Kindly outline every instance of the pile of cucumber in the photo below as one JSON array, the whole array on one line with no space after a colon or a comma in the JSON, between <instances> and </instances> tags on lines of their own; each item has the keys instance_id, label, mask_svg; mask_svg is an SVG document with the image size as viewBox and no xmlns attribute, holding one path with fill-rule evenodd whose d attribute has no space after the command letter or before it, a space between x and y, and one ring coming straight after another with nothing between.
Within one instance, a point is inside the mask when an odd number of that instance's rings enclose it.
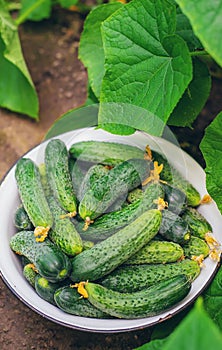
<instances>
[{"instance_id":1,"label":"pile of cucumber","mask_svg":"<svg viewBox=\"0 0 222 350\"><path fill-rule=\"evenodd\" d=\"M48 142L45 149L45 156L43 164L37 165L32 159L23 157L17 162L15 175L21 202L14 215L15 234L11 237L10 247L20 257L24 276L40 297L68 313L79 316L101 318L120 318L131 319L156 315L172 307L188 295L194 280L200 274L203 261L208 256L215 256L216 242L211 234L212 228L208 221L196 209L201 203L200 193L171 166L167 159L157 152L147 152L134 146L112 142L92 141L85 141L73 144L68 150L63 141L55 138Z\"/></svg>"}]
</instances>

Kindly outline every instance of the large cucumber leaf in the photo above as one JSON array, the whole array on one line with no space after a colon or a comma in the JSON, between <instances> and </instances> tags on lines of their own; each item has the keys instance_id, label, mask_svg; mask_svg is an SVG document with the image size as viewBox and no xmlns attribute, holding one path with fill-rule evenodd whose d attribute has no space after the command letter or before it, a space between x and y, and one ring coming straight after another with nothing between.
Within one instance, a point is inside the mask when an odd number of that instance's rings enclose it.
<instances>
[{"instance_id":1,"label":"large cucumber leaf","mask_svg":"<svg viewBox=\"0 0 222 350\"><path fill-rule=\"evenodd\" d=\"M222 332L222 268L221 266L215 277L210 285L204 293L203 298L204 296L204 306L207 311L212 319L213 319L220 329Z\"/></svg>"},{"instance_id":2,"label":"large cucumber leaf","mask_svg":"<svg viewBox=\"0 0 222 350\"><path fill-rule=\"evenodd\" d=\"M92 89L97 98L99 98L102 81L105 72L104 68L104 64L105 60L101 32L101 23L114 12L124 5L118 3L112 3L108 4L100 5L90 12L86 19L84 23L84 28L80 40L79 53L79 57L87 69L89 82Z\"/></svg>"},{"instance_id":3,"label":"large cucumber leaf","mask_svg":"<svg viewBox=\"0 0 222 350\"><path fill-rule=\"evenodd\" d=\"M221 158L222 152L222 112L220 112L213 121L205 130L205 134L200 144L200 148L206 163L206 170L205 168L206 176L206 184L208 192L215 201L221 213L222 213L222 156Z\"/></svg>"},{"instance_id":4,"label":"large cucumber leaf","mask_svg":"<svg viewBox=\"0 0 222 350\"><path fill-rule=\"evenodd\" d=\"M211 79L209 71L207 65L203 62L196 58L197 59L193 59L193 78L176 107L170 116L168 123L169 125L180 126L186 126L191 127L193 122L204 106L209 96L211 85Z\"/></svg>"},{"instance_id":5,"label":"large cucumber leaf","mask_svg":"<svg viewBox=\"0 0 222 350\"><path fill-rule=\"evenodd\" d=\"M176 0L184 14L188 17L192 26L193 30L195 34L200 40L204 47L207 51L215 60L222 67L222 43L221 39L222 25L222 5L221 1L197 0L199 1L189 0Z\"/></svg>"},{"instance_id":6,"label":"large cucumber leaf","mask_svg":"<svg viewBox=\"0 0 222 350\"><path fill-rule=\"evenodd\" d=\"M38 120L38 98L31 78L22 54L17 27L15 24L6 8L5 1L0 0L0 72L1 76L0 83L0 106L22 114L26 114Z\"/></svg>"},{"instance_id":7,"label":"large cucumber leaf","mask_svg":"<svg viewBox=\"0 0 222 350\"><path fill-rule=\"evenodd\" d=\"M106 123L114 123L126 125L157 135L161 135L164 126L173 110L192 78L192 63L187 45L181 37L175 34L176 26L176 7L164 0L133 0L105 20L102 25L102 30L105 58L105 74L102 84L100 99L99 124L105 128ZM137 106L142 109L139 111L131 106ZM147 115L144 115L143 109L147 110Z\"/></svg>"},{"instance_id":8,"label":"large cucumber leaf","mask_svg":"<svg viewBox=\"0 0 222 350\"><path fill-rule=\"evenodd\" d=\"M203 301L202 297L199 297L196 302L193 308L175 329L168 337L160 340L154 340L134 350L157 350L155 349L168 350L176 349L183 350L198 350L221 349L222 339L222 335L219 329L208 315L203 306Z\"/></svg>"}]
</instances>

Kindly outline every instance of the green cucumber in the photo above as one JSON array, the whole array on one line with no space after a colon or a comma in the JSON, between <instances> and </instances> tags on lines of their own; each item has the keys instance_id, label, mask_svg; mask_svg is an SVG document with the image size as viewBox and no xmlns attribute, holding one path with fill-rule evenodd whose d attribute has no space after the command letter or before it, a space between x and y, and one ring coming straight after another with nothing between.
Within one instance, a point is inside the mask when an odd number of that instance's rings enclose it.
<instances>
[{"instance_id":1,"label":"green cucumber","mask_svg":"<svg viewBox=\"0 0 222 350\"><path fill-rule=\"evenodd\" d=\"M91 140L93 141L82 141L74 144L70 147L69 151L71 156L76 159L83 161L91 162L96 163L100 163L113 166L132 158L136 158L143 159L145 152L138 147L120 143L112 142L101 141L97 141Z\"/></svg>"},{"instance_id":2,"label":"green cucumber","mask_svg":"<svg viewBox=\"0 0 222 350\"><path fill-rule=\"evenodd\" d=\"M126 198L128 192L134 188L140 185L145 178L147 178L150 172L150 162L143 159L131 159L121 163L113 168L105 175L101 178L94 182L91 188L86 192L79 205L79 214L83 220L93 220L106 212L113 203L120 197L124 196L124 194Z\"/></svg>"},{"instance_id":3,"label":"green cucumber","mask_svg":"<svg viewBox=\"0 0 222 350\"><path fill-rule=\"evenodd\" d=\"M17 163L15 172L15 176L18 188L22 203L28 216L34 227L40 227L49 228L52 226L53 220L46 198L43 187L41 182L41 178L40 173L38 168L32 160L28 158L21 158Z\"/></svg>"},{"instance_id":4,"label":"green cucumber","mask_svg":"<svg viewBox=\"0 0 222 350\"><path fill-rule=\"evenodd\" d=\"M140 291L129 293L121 293L108 289L105 287L95 283L87 282L85 288L88 294L88 299L91 304L100 309L100 310L118 318L132 319L153 316L169 309L187 296L191 288L191 281L184 275L179 275L160 281L157 285L153 285Z\"/></svg>"},{"instance_id":5,"label":"green cucumber","mask_svg":"<svg viewBox=\"0 0 222 350\"><path fill-rule=\"evenodd\" d=\"M130 203L132 203L139 199L141 199L143 196L143 190L141 188L137 188L133 190L128 193L127 200Z\"/></svg>"},{"instance_id":6,"label":"green cucumber","mask_svg":"<svg viewBox=\"0 0 222 350\"><path fill-rule=\"evenodd\" d=\"M174 262L180 259L184 256L184 252L182 247L178 244L173 242L153 240L143 247L135 254L128 259L125 263L125 264L130 265L140 264L155 263L165 263Z\"/></svg>"},{"instance_id":7,"label":"green cucumber","mask_svg":"<svg viewBox=\"0 0 222 350\"><path fill-rule=\"evenodd\" d=\"M34 283L35 290L39 296L43 299L47 301L51 304L56 305L55 301L54 300L54 294L58 288L59 289L61 286L61 284L59 283L55 283L49 282L46 278L41 276L42 275L37 274L35 278L35 285Z\"/></svg>"},{"instance_id":8,"label":"green cucumber","mask_svg":"<svg viewBox=\"0 0 222 350\"><path fill-rule=\"evenodd\" d=\"M108 170L108 168L100 164L96 164L92 166L91 166L84 177L80 186L78 193L78 199L81 200L86 192L90 189L96 180L101 178L102 177L107 174Z\"/></svg>"},{"instance_id":9,"label":"green cucumber","mask_svg":"<svg viewBox=\"0 0 222 350\"><path fill-rule=\"evenodd\" d=\"M107 314L93 306L88 300L84 298L80 298L79 294L75 288L69 286L65 286L60 288L56 290L54 294L54 298L55 302L58 307L59 308L65 312L71 314L78 316L86 317L101 318L111 318Z\"/></svg>"},{"instance_id":10,"label":"green cucumber","mask_svg":"<svg viewBox=\"0 0 222 350\"><path fill-rule=\"evenodd\" d=\"M33 233L33 231L20 231L12 236L10 240L10 246L12 250L18 254L26 257L35 267L40 275L41 275L47 279L51 282L56 282L65 279L68 275L70 271L71 266L69 258L54 244L47 238L42 242L37 242Z\"/></svg>"},{"instance_id":11,"label":"green cucumber","mask_svg":"<svg viewBox=\"0 0 222 350\"><path fill-rule=\"evenodd\" d=\"M205 239L206 234L210 233L212 232L212 228L210 224L202 214L195 208L189 208L191 207L187 208L181 216L185 222L187 222L191 232L193 236L199 237L200 238Z\"/></svg>"},{"instance_id":12,"label":"green cucumber","mask_svg":"<svg viewBox=\"0 0 222 350\"><path fill-rule=\"evenodd\" d=\"M140 215L144 212L148 210L157 208L157 204L155 202L159 198L163 198L164 192L162 186L158 183L151 183L146 189L142 198L129 205L124 207L120 210L113 212L107 213L98 218L90 225L86 231L83 232L84 224L80 222L76 224L77 231L80 233L82 238L88 240L97 241L101 241L107 238L120 229L127 225L134 220Z\"/></svg>"},{"instance_id":13,"label":"green cucumber","mask_svg":"<svg viewBox=\"0 0 222 350\"><path fill-rule=\"evenodd\" d=\"M61 207L68 212L73 213L74 216L77 211L77 201L75 193L73 188L71 176L69 170L68 156L68 152L66 146L64 142L58 139L53 139L48 142L45 151L45 163L47 180L52 192L54 196L58 201Z\"/></svg>"},{"instance_id":14,"label":"green cucumber","mask_svg":"<svg viewBox=\"0 0 222 350\"><path fill-rule=\"evenodd\" d=\"M201 198L199 193L195 187L176 169L174 167L164 156L159 153L155 151L152 151L153 160L158 162L159 165L163 163L163 169L160 174L160 178L170 184L174 187L180 189L186 196L188 205L194 207L198 206L200 204Z\"/></svg>"},{"instance_id":15,"label":"green cucumber","mask_svg":"<svg viewBox=\"0 0 222 350\"><path fill-rule=\"evenodd\" d=\"M16 210L14 216L14 223L15 227L19 230L24 230L24 229L28 230L32 230L33 228L32 222L31 222L27 213L23 205L20 205Z\"/></svg>"},{"instance_id":16,"label":"green cucumber","mask_svg":"<svg viewBox=\"0 0 222 350\"><path fill-rule=\"evenodd\" d=\"M165 239L169 240L182 245L186 243L190 238L190 232L189 227L186 221L176 214L172 212L165 208L162 212L162 221L159 232Z\"/></svg>"},{"instance_id":17,"label":"green cucumber","mask_svg":"<svg viewBox=\"0 0 222 350\"><path fill-rule=\"evenodd\" d=\"M162 280L170 278L179 274L185 274L192 282L200 273L200 267L197 261L194 261L189 259L185 259L178 262L169 263L165 264L154 264L132 265L134 266L127 265L123 265L119 267L109 274L98 281L102 285L107 288L115 290L119 292L125 292L129 293L137 291L148 287L152 285L156 285Z\"/></svg>"},{"instance_id":18,"label":"green cucumber","mask_svg":"<svg viewBox=\"0 0 222 350\"><path fill-rule=\"evenodd\" d=\"M83 248L83 243L81 238L75 227L75 226L72 222L69 217L66 217L66 211L62 209L54 198L55 197L47 197L48 201L51 212L53 216L53 225L49 232L49 237L66 255L73 256L80 253Z\"/></svg>"},{"instance_id":19,"label":"green cucumber","mask_svg":"<svg viewBox=\"0 0 222 350\"><path fill-rule=\"evenodd\" d=\"M165 201L167 202L168 206L167 205L168 209L169 210L179 215L187 206L187 199L185 193L183 192L179 189L172 186L168 184L163 184L164 189L165 193Z\"/></svg>"},{"instance_id":20,"label":"green cucumber","mask_svg":"<svg viewBox=\"0 0 222 350\"><path fill-rule=\"evenodd\" d=\"M71 178L74 191L75 195L78 201L78 195L79 189L88 169L89 166L86 167L82 166L82 162L78 162L78 161L72 158L69 158L68 161L69 170Z\"/></svg>"},{"instance_id":21,"label":"green cucumber","mask_svg":"<svg viewBox=\"0 0 222 350\"><path fill-rule=\"evenodd\" d=\"M183 246L184 250L184 255L187 257L191 258L195 256L197 257L201 255L205 258L209 255L210 251L208 244L206 243L204 239L198 238L200 237L191 236L190 240Z\"/></svg>"},{"instance_id":22,"label":"green cucumber","mask_svg":"<svg viewBox=\"0 0 222 350\"><path fill-rule=\"evenodd\" d=\"M35 283L35 278L37 274L36 270L35 269L33 264L30 263L26 264L23 268L23 274L25 278L34 289Z\"/></svg>"},{"instance_id":23,"label":"green cucumber","mask_svg":"<svg viewBox=\"0 0 222 350\"><path fill-rule=\"evenodd\" d=\"M155 208L144 213L139 217L128 225L117 232L105 240L98 243L90 249L84 251L72 259L72 271L70 277L75 283L82 280L95 280L109 273L128 259L152 239L157 234L161 221L162 216L160 211Z\"/></svg>"}]
</instances>

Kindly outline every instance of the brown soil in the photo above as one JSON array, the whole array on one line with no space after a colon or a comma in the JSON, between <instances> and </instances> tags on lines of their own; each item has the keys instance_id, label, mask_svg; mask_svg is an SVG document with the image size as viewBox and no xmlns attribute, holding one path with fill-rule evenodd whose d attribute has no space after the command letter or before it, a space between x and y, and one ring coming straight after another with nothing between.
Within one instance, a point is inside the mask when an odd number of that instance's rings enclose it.
<instances>
[{"instance_id":1,"label":"brown soil","mask_svg":"<svg viewBox=\"0 0 222 350\"><path fill-rule=\"evenodd\" d=\"M79 14L66 11L55 12L52 19L38 23L27 23L20 28L20 35L25 58L38 93L40 104L40 121L36 122L26 117L4 110L0 110L0 178L4 175L17 159L32 147L36 145L43 139L44 135L55 119L68 110L80 105L85 101L87 76L84 68L78 59L78 46L83 20ZM132 349L147 342L150 337L151 328L117 334L105 334L87 333L63 327L44 318L31 310L13 295L0 278L0 350L24 350L42 350L46 349L55 350L71 349L76 350L103 350L114 349L123 350ZM179 128L174 129L185 149L199 161L203 162L198 149L198 143L205 127L222 108L221 95L222 86L220 81L215 79L210 100L195 124L195 129L181 132Z\"/></svg>"}]
</instances>

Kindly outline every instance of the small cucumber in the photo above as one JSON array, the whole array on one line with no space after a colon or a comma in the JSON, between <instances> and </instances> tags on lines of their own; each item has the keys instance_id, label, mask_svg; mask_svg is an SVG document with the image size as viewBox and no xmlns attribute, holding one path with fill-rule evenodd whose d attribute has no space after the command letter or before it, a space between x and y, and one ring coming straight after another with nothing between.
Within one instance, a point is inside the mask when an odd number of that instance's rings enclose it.
<instances>
[{"instance_id":1,"label":"small cucumber","mask_svg":"<svg viewBox=\"0 0 222 350\"><path fill-rule=\"evenodd\" d=\"M58 201L61 207L68 212L73 213L74 216L77 211L77 201L72 184L71 176L69 170L68 156L68 152L66 146L64 142L58 139L53 139L48 142L45 151L45 163L47 180L52 192L54 196Z\"/></svg>"},{"instance_id":2,"label":"small cucumber","mask_svg":"<svg viewBox=\"0 0 222 350\"><path fill-rule=\"evenodd\" d=\"M194 261L189 259L185 259L178 262L169 263L165 264L152 264L134 265L132 266L128 265L124 265L120 266L108 275L99 280L98 283L102 284L106 288L115 290L119 292L125 292L129 293L143 289L148 287L152 285L156 285L162 280L170 278L179 274L185 274L192 282L200 273L200 267L197 261Z\"/></svg>"},{"instance_id":3,"label":"small cucumber","mask_svg":"<svg viewBox=\"0 0 222 350\"><path fill-rule=\"evenodd\" d=\"M167 209L166 209L162 211L162 221L159 232L165 239L169 240L182 245L186 243L190 238L190 232L189 227L186 221L176 214L175 214Z\"/></svg>"},{"instance_id":4,"label":"small cucumber","mask_svg":"<svg viewBox=\"0 0 222 350\"><path fill-rule=\"evenodd\" d=\"M83 248L83 243L81 238L74 225L71 221L69 217L66 217L66 211L61 208L57 202L53 197L47 197L48 201L51 212L53 216L53 225L49 232L49 237L66 255L73 256L80 253Z\"/></svg>"},{"instance_id":5,"label":"small cucumber","mask_svg":"<svg viewBox=\"0 0 222 350\"><path fill-rule=\"evenodd\" d=\"M61 284L59 283L54 283L50 282L45 278L38 274L37 274L35 278L35 282L34 286L37 293L41 298L47 301L51 304L56 305L55 301L54 300L54 295L55 291L61 287Z\"/></svg>"},{"instance_id":6,"label":"small cucumber","mask_svg":"<svg viewBox=\"0 0 222 350\"><path fill-rule=\"evenodd\" d=\"M98 284L89 282L85 284L85 288L88 294L88 299L90 303L104 312L118 318L132 319L153 316L158 314L168 309L169 309L183 299L189 292L191 288L191 281L184 275L178 275L159 282L157 285L153 285L140 291L129 293L121 293L108 289L105 287Z\"/></svg>"},{"instance_id":7,"label":"small cucumber","mask_svg":"<svg viewBox=\"0 0 222 350\"><path fill-rule=\"evenodd\" d=\"M108 169L108 168L100 164L96 164L89 168L89 169L83 179L78 192L78 197L79 201L83 198L84 194L90 189L96 180L101 178L105 175L106 175L109 170Z\"/></svg>"},{"instance_id":8,"label":"small cucumber","mask_svg":"<svg viewBox=\"0 0 222 350\"><path fill-rule=\"evenodd\" d=\"M178 215L187 207L187 199L185 193L183 192L179 189L172 186L168 184L163 184L164 189L165 193L165 200L168 204L168 209Z\"/></svg>"},{"instance_id":9,"label":"small cucumber","mask_svg":"<svg viewBox=\"0 0 222 350\"><path fill-rule=\"evenodd\" d=\"M180 189L186 196L188 205L194 207L198 206L200 204L201 198L199 193L195 187L188 181L187 181L183 175L179 173L179 171L175 169L173 165L170 164L166 158L159 153L155 151L152 151L153 160L157 161L159 165L160 164L163 164L163 169L160 174L160 178L170 184L174 187Z\"/></svg>"},{"instance_id":10,"label":"small cucumber","mask_svg":"<svg viewBox=\"0 0 222 350\"><path fill-rule=\"evenodd\" d=\"M13 251L17 254L25 256L34 265L37 270L39 274L47 279L51 282L57 282L65 279L68 275L70 271L71 266L69 258L54 244L47 238L42 242L36 242L33 231L20 231L12 236L10 240L10 246Z\"/></svg>"},{"instance_id":11,"label":"small cucumber","mask_svg":"<svg viewBox=\"0 0 222 350\"><path fill-rule=\"evenodd\" d=\"M73 158L84 161L96 163L100 163L113 166L130 159L133 158L143 159L145 151L144 151L137 147L125 144L112 142L98 141L82 141L72 145L69 150L70 153Z\"/></svg>"},{"instance_id":12,"label":"small cucumber","mask_svg":"<svg viewBox=\"0 0 222 350\"><path fill-rule=\"evenodd\" d=\"M137 188L133 190L129 192L129 193L127 197L127 201L130 203L132 203L139 199L141 199L143 196L143 190L141 188Z\"/></svg>"},{"instance_id":13,"label":"small cucumber","mask_svg":"<svg viewBox=\"0 0 222 350\"><path fill-rule=\"evenodd\" d=\"M23 205L20 205L16 210L14 216L14 223L15 227L19 230L31 230L34 228L31 221L30 220L28 215L26 211L25 210Z\"/></svg>"},{"instance_id":14,"label":"small cucumber","mask_svg":"<svg viewBox=\"0 0 222 350\"><path fill-rule=\"evenodd\" d=\"M161 263L165 263L174 262L180 259L184 256L184 252L182 247L178 244L173 242L153 240L143 247L134 255L129 258L129 259L124 263L128 265L143 264L152 263L156 264Z\"/></svg>"},{"instance_id":15,"label":"small cucumber","mask_svg":"<svg viewBox=\"0 0 222 350\"><path fill-rule=\"evenodd\" d=\"M52 226L53 220L45 195L41 181L40 173L38 168L32 160L28 158L21 158L17 163L15 173L18 188L22 203L34 227L43 227L48 229Z\"/></svg>"},{"instance_id":16,"label":"small cucumber","mask_svg":"<svg viewBox=\"0 0 222 350\"><path fill-rule=\"evenodd\" d=\"M162 186L158 183L150 183L147 187L142 198L129 205L124 207L120 210L113 212L107 213L98 218L90 225L86 231L83 231L84 225L83 223L79 222L76 227L78 232L80 232L82 238L85 239L95 241L101 241L107 238L120 229L127 225L134 220L140 215L144 212L148 210L157 208L156 202L159 198L163 198L164 192Z\"/></svg>"},{"instance_id":17,"label":"small cucumber","mask_svg":"<svg viewBox=\"0 0 222 350\"><path fill-rule=\"evenodd\" d=\"M207 234L212 232L212 228L210 224L202 214L195 208L192 208L188 207L181 216L185 222L187 222L191 232L193 236L199 237L200 238L205 239L206 234Z\"/></svg>"},{"instance_id":18,"label":"small cucumber","mask_svg":"<svg viewBox=\"0 0 222 350\"><path fill-rule=\"evenodd\" d=\"M131 159L121 163L113 168L105 175L101 178L94 182L91 188L86 192L79 205L79 213L82 219L90 221L93 220L106 212L111 205L120 197L124 196L124 194L126 198L128 192L134 188L140 185L143 180L149 176L150 170L150 162L143 159Z\"/></svg>"},{"instance_id":19,"label":"small cucumber","mask_svg":"<svg viewBox=\"0 0 222 350\"><path fill-rule=\"evenodd\" d=\"M78 200L78 192L85 175L88 170L89 166L82 166L82 162L78 162L78 161L72 158L69 158L68 161L69 170L71 178L74 191L76 197Z\"/></svg>"},{"instance_id":20,"label":"small cucumber","mask_svg":"<svg viewBox=\"0 0 222 350\"><path fill-rule=\"evenodd\" d=\"M75 288L69 286L65 286L60 288L55 291L54 295L54 299L57 306L62 310L67 313L75 315L84 317L103 318L111 318L107 314L93 306L88 300L84 298L80 298L80 295Z\"/></svg>"},{"instance_id":21,"label":"small cucumber","mask_svg":"<svg viewBox=\"0 0 222 350\"><path fill-rule=\"evenodd\" d=\"M35 278L37 274L37 270L36 272L34 265L30 263L26 264L23 268L23 274L25 278L34 289L35 286Z\"/></svg>"},{"instance_id":22,"label":"small cucumber","mask_svg":"<svg viewBox=\"0 0 222 350\"><path fill-rule=\"evenodd\" d=\"M206 243L204 239L198 238L200 237L191 236L190 240L183 246L184 250L184 255L187 257L191 258L196 256L197 257L203 255L203 258L205 258L209 255L210 251L208 244Z\"/></svg>"},{"instance_id":23,"label":"small cucumber","mask_svg":"<svg viewBox=\"0 0 222 350\"><path fill-rule=\"evenodd\" d=\"M103 241L98 243L90 249L84 251L72 259L72 271L70 277L75 283L82 280L95 280L109 273L128 259L152 239L158 232L162 216L160 211L155 208L144 213L139 217L127 226L118 231L110 237Z\"/></svg>"}]
</instances>

